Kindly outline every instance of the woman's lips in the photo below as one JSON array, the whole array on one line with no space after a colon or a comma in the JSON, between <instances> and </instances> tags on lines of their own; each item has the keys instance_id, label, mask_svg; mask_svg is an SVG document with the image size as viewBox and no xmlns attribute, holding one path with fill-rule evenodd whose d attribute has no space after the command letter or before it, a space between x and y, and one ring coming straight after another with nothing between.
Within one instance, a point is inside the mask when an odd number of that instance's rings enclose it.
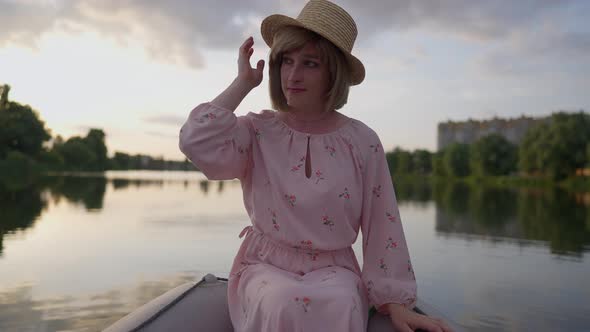
<instances>
[{"instance_id":1,"label":"woman's lips","mask_svg":"<svg viewBox=\"0 0 590 332\"><path fill-rule=\"evenodd\" d=\"M289 91L293 93L298 93L306 91L305 89L293 88L288 88L288 92Z\"/></svg>"}]
</instances>

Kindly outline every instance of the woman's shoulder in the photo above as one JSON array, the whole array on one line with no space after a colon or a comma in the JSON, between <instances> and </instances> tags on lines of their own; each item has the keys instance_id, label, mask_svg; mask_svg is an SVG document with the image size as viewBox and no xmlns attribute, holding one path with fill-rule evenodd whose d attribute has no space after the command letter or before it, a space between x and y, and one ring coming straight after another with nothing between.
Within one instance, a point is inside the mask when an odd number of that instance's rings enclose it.
<instances>
[{"instance_id":1,"label":"woman's shoulder","mask_svg":"<svg viewBox=\"0 0 590 332\"><path fill-rule=\"evenodd\" d=\"M378 142L379 137L375 130L367 124L359 119L350 117L350 126L355 137L354 138L358 140L369 142L373 142L377 140Z\"/></svg>"}]
</instances>

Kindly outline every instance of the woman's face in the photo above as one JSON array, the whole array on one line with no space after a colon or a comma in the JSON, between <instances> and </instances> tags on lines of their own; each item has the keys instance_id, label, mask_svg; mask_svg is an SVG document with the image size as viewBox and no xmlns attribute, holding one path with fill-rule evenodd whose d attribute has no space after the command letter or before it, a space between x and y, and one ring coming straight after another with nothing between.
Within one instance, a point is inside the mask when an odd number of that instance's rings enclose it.
<instances>
[{"instance_id":1,"label":"woman's face","mask_svg":"<svg viewBox=\"0 0 590 332\"><path fill-rule=\"evenodd\" d=\"M327 63L322 62L318 51L314 43L307 43L302 48L284 53L282 57L281 70L281 83L282 91L286 99L289 106L295 109L304 111L322 108L326 101L326 93L329 88L330 75Z\"/></svg>"}]
</instances>

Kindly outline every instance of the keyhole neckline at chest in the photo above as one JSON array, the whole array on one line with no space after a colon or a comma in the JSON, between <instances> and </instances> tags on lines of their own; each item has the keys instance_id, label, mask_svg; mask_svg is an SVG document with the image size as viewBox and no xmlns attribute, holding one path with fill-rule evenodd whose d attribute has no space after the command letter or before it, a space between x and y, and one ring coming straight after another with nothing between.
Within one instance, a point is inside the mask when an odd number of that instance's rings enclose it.
<instances>
[{"instance_id":1,"label":"keyhole neckline at chest","mask_svg":"<svg viewBox=\"0 0 590 332\"><path fill-rule=\"evenodd\" d=\"M311 135L307 135L307 147L305 161L305 174L308 179L311 178L312 169L311 164L310 142Z\"/></svg>"}]
</instances>

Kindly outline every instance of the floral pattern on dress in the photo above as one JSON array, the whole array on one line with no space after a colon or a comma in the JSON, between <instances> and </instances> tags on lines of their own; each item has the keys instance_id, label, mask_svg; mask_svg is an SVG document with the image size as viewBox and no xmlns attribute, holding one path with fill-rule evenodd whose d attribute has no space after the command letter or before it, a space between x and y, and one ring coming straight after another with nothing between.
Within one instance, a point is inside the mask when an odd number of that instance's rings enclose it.
<instances>
[{"instance_id":1,"label":"floral pattern on dress","mask_svg":"<svg viewBox=\"0 0 590 332\"><path fill-rule=\"evenodd\" d=\"M313 250L313 245L312 241L308 240L302 240L299 245L295 246L296 249L302 249L309 250Z\"/></svg>"},{"instance_id":2,"label":"floral pattern on dress","mask_svg":"<svg viewBox=\"0 0 590 332\"><path fill-rule=\"evenodd\" d=\"M323 216L322 217L322 221L323 225L328 226L330 230L331 231L332 231L335 224L334 223L334 222L329 216L325 215Z\"/></svg>"},{"instance_id":3,"label":"floral pattern on dress","mask_svg":"<svg viewBox=\"0 0 590 332\"><path fill-rule=\"evenodd\" d=\"M398 246L398 242L393 240L390 236L387 241L387 244L385 248L387 250L393 250L397 248Z\"/></svg>"},{"instance_id":4,"label":"floral pattern on dress","mask_svg":"<svg viewBox=\"0 0 590 332\"><path fill-rule=\"evenodd\" d=\"M207 121L207 120L211 120L216 119L216 115L214 113L210 112L208 113L206 113L201 116L198 121L199 123L203 123Z\"/></svg>"},{"instance_id":5,"label":"floral pattern on dress","mask_svg":"<svg viewBox=\"0 0 590 332\"><path fill-rule=\"evenodd\" d=\"M296 202L296 196L292 194L285 194L284 196L285 198L292 207L294 207Z\"/></svg>"},{"instance_id":6,"label":"floral pattern on dress","mask_svg":"<svg viewBox=\"0 0 590 332\"><path fill-rule=\"evenodd\" d=\"M353 144L352 145L348 139L343 139L343 140L345 144L349 149L350 150L352 151L354 147Z\"/></svg>"},{"instance_id":7,"label":"floral pattern on dress","mask_svg":"<svg viewBox=\"0 0 590 332\"><path fill-rule=\"evenodd\" d=\"M319 254L315 249L311 240L303 240L297 245L296 245L292 247L298 250L302 250L307 251L307 255L312 259L310 260L316 261Z\"/></svg>"},{"instance_id":8,"label":"floral pattern on dress","mask_svg":"<svg viewBox=\"0 0 590 332\"><path fill-rule=\"evenodd\" d=\"M291 172L295 172L301 169L301 168L304 164L306 157L304 156L302 156L299 160L298 164L295 165L291 167Z\"/></svg>"},{"instance_id":9,"label":"floral pattern on dress","mask_svg":"<svg viewBox=\"0 0 590 332\"><path fill-rule=\"evenodd\" d=\"M312 261L316 261L318 256L320 255L318 254L320 253L316 252L311 251L313 252L308 252L307 255L309 256Z\"/></svg>"},{"instance_id":10,"label":"floral pattern on dress","mask_svg":"<svg viewBox=\"0 0 590 332\"><path fill-rule=\"evenodd\" d=\"M338 195L339 198L343 198L347 200L350 199L350 195L348 191L348 189L349 188L345 187L343 192Z\"/></svg>"},{"instance_id":11,"label":"floral pattern on dress","mask_svg":"<svg viewBox=\"0 0 590 332\"><path fill-rule=\"evenodd\" d=\"M381 144L377 143L378 144L371 144L370 147L373 151L374 152L378 152L381 147Z\"/></svg>"},{"instance_id":12,"label":"floral pattern on dress","mask_svg":"<svg viewBox=\"0 0 590 332\"><path fill-rule=\"evenodd\" d=\"M275 211L269 208L268 210L271 215L271 216L273 227L276 231L279 231L280 229L280 227L277 221L277 216Z\"/></svg>"},{"instance_id":13,"label":"floral pattern on dress","mask_svg":"<svg viewBox=\"0 0 590 332\"><path fill-rule=\"evenodd\" d=\"M381 190L382 186L380 185L373 187L372 191L373 195L377 196L375 197L380 197L381 195Z\"/></svg>"},{"instance_id":14,"label":"floral pattern on dress","mask_svg":"<svg viewBox=\"0 0 590 332\"><path fill-rule=\"evenodd\" d=\"M387 218L390 222L394 222L396 221L396 217L392 214L390 212L386 212L386 216Z\"/></svg>"},{"instance_id":15,"label":"floral pattern on dress","mask_svg":"<svg viewBox=\"0 0 590 332\"><path fill-rule=\"evenodd\" d=\"M311 300L309 297L305 297L299 298L300 297L295 297L295 299L294 299L297 304L297 305L301 306L306 313L310 310Z\"/></svg>"},{"instance_id":16,"label":"floral pattern on dress","mask_svg":"<svg viewBox=\"0 0 590 332\"><path fill-rule=\"evenodd\" d=\"M385 265L384 258L380 258L379 263L379 267L385 274L386 275L387 275L388 269L388 267L386 263Z\"/></svg>"},{"instance_id":17,"label":"floral pattern on dress","mask_svg":"<svg viewBox=\"0 0 590 332\"><path fill-rule=\"evenodd\" d=\"M335 156L336 148L332 146L326 145L325 148L328 153L333 157Z\"/></svg>"},{"instance_id":18,"label":"floral pattern on dress","mask_svg":"<svg viewBox=\"0 0 590 332\"><path fill-rule=\"evenodd\" d=\"M246 147L238 146L238 152L241 154L248 153L249 149L250 148Z\"/></svg>"},{"instance_id":19,"label":"floral pattern on dress","mask_svg":"<svg viewBox=\"0 0 590 332\"><path fill-rule=\"evenodd\" d=\"M316 182L314 183L318 184L320 180L325 180L325 178L323 178L322 173L320 170L318 170L315 172Z\"/></svg>"}]
</instances>

